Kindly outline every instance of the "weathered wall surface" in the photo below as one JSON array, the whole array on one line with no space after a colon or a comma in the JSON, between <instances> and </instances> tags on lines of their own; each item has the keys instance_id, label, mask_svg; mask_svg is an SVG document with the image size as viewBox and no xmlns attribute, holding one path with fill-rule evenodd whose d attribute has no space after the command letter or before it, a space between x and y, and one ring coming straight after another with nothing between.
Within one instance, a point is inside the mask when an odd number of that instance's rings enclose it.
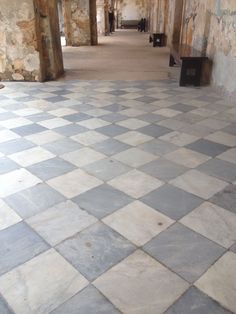
<instances>
[{"instance_id":1,"label":"weathered wall surface","mask_svg":"<svg viewBox=\"0 0 236 314\"><path fill-rule=\"evenodd\" d=\"M89 0L63 0L63 5L65 13L64 12L65 28L65 36L67 45L74 46L91 45L91 39L90 16L90 7Z\"/></svg>"},{"instance_id":2,"label":"weathered wall surface","mask_svg":"<svg viewBox=\"0 0 236 314\"><path fill-rule=\"evenodd\" d=\"M124 20L139 20L142 18L147 18L148 5L148 1L146 0L119 0L118 3L118 9L121 16L120 18Z\"/></svg>"},{"instance_id":3,"label":"weathered wall surface","mask_svg":"<svg viewBox=\"0 0 236 314\"><path fill-rule=\"evenodd\" d=\"M169 46L175 43L179 43L187 44L201 51L205 51L213 62L212 75L212 84L223 89L230 94L236 94L236 83L235 79L236 75L236 0L150 0L149 12L150 18L150 32L164 32L167 36L167 43Z\"/></svg>"},{"instance_id":4,"label":"weathered wall surface","mask_svg":"<svg viewBox=\"0 0 236 314\"><path fill-rule=\"evenodd\" d=\"M35 17L33 1L29 0L20 1L18 0L1 0L0 9L0 79L5 80L21 80L38 81L40 74L40 58L38 49L37 38L35 23Z\"/></svg>"},{"instance_id":5,"label":"weathered wall surface","mask_svg":"<svg viewBox=\"0 0 236 314\"><path fill-rule=\"evenodd\" d=\"M182 41L187 43L200 50L205 50L207 54L213 61L212 83L217 86L221 87L230 93L236 93L236 83L235 79L236 75L236 0L195 0L193 1L186 1L182 37Z\"/></svg>"}]
</instances>

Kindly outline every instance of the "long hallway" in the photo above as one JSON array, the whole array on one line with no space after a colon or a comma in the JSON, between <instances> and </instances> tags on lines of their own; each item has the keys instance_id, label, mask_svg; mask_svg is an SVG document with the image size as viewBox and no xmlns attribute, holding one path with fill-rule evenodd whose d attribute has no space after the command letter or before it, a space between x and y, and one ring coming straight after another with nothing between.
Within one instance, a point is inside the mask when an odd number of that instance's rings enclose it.
<instances>
[{"instance_id":1,"label":"long hallway","mask_svg":"<svg viewBox=\"0 0 236 314\"><path fill-rule=\"evenodd\" d=\"M236 111L234 105L221 97L210 88L181 88L172 73L169 79L168 54L166 49L157 50L147 45L147 35L129 32L121 32L104 39L99 47L64 48L65 64L68 71L64 79L55 82L39 83L4 83L5 88L0 90L0 314L7 314L175 314L219 314L236 313L236 133ZM141 40L145 42L143 50L139 47ZM119 48L121 39L127 45Z\"/></svg>"},{"instance_id":2,"label":"long hallway","mask_svg":"<svg viewBox=\"0 0 236 314\"><path fill-rule=\"evenodd\" d=\"M110 36L99 36L99 46L69 47L63 47L64 62L66 71L66 79L73 79L92 80L96 79L109 80L155 80L166 79L178 76L179 70L175 68L169 68L169 52L168 48L154 49L149 42L149 35L146 33L141 33L136 30L118 30Z\"/></svg>"}]
</instances>

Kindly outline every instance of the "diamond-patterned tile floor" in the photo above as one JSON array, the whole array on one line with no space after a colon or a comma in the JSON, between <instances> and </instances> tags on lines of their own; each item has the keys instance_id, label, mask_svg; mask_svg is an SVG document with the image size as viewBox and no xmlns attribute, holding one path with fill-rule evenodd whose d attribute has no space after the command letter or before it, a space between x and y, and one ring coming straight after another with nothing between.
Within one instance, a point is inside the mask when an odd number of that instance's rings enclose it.
<instances>
[{"instance_id":1,"label":"diamond-patterned tile floor","mask_svg":"<svg viewBox=\"0 0 236 314\"><path fill-rule=\"evenodd\" d=\"M223 100L209 88L180 88L175 80L159 81L75 81L43 83L6 83L5 88L0 91L0 314L96 314L171 314L219 314L236 313L236 134L235 104Z\"/></svg>"}]
</instances>

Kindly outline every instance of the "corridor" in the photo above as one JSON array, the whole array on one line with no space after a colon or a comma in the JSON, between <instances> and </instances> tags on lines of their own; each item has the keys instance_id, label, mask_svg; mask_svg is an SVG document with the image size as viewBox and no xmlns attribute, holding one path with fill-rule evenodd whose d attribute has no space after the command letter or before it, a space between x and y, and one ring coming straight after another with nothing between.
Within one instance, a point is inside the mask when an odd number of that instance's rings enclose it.
<instances>
[{"instance_id":1,"label":"corridor","mask_svg":"<svg viewBox=\"0 0 236 314\"><path fill-rule=\"evenodd\" d=\"M66 77L57 81L44 83L8 82L0 93L0 314L175 314L219 314L236 313L236 112L235 105L209 87L199 88L179 87L177 77L179 69L168 70L168 49L152 48L148 41L148 35L130 31L121 31L103 39L98 47L63 48Z\"/></svg>"}]
</instances>

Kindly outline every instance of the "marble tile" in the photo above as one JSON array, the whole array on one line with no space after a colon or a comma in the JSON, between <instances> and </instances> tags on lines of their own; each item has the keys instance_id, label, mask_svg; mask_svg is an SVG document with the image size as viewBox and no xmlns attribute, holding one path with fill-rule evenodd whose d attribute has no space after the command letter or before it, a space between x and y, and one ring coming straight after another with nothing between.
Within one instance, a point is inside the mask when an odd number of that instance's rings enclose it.
<instances>
[{"instance_id":1,"label":"marble tile","mask_svg":"<svg viewBox=\"0 0 236 314\"><path fill-rule=\"evenodd\" d=\"M138 119L133 118L129 118L131 119L124 120L116 123L117 125L127 128L131 130L135 130L139 128L143 127L149 124L149 123L143 121Z\"/></svg>"},{"instance_id":2,"label":"marble tile","mask_svg":"<svg viewBox=\"0 0 236 314\"><path fill-rule=\"evenodd\" d=\"M139 146L139 148L143 149L143 150L159 156L162 156L174 151L175 149L176 151L179 147L175 145L165 142L162 141L158 139L154 139L150 141Z\"/></svg>"},{"instance_id":3,"label":"marble tile","mask_svg":"<svg viewBox=\"0 0 236 314\"><path fill-rule=\"evenodd\" d=\"M158 158L158 157L154 155L139 149L135 148L131 148L129 149L124 151L120 153L113 156L113 158L131 167L137 168Z\"/></svg>"},{"instance_id":4,"label":"marble tile","mask_svg":"<svg viewBox=\"0 0 236 314\"><path fill-rule=\"evenodd\" d=\"M160 109L154 112L156 114L158 114L168 118L172 118L181 113L179 111L168 108L162 108L164 109Z\"/></svg>"},{"instance_id":5,"label":"marble tile","mask_svg":"<svg viewBox=\"0 0 236 314\"><path fill-rule=\"evenodd\" d=\"M227 162L222 160L216 159L212 159L203 164L198 167L198 170L212 176L214 176L220 179L231 183L235 181L236 179L236 169L235 164Z\"/></svg>"},{"instance_id":6,"label":"marble tile","mask_svg":"<svg viewBox=\"0 0 236 314\"><path fill-rule=\"evenodd\" d=\"M210 140L217 143L231 147L232 147L236 146L236 136L222 131L218 131L206 137L206 139Z\"/></svg>"},{"instance_id":7,"label":"marble tile","mask_svg":"<svg viewBox=\"0 0 236 314\"><path fill-rule=\"evenodd\" d=\"M163 182L148 175L140 171L136 170L132 170L132 171L126 173L108 182L108 184L117 189L125 193L134 198L139 198L156 189L162 185L163 185Z\"/></svg>"},{"instance_id":8,"label":"marble tile","mask_svg":"<svg viewBox=\"0 0 236 314\"><path fill-rule=\"evenodd\" d=\"M122 134L130 130L126 128L118 125L112 124L111 124L103 127L98 128L97 131L105 135L110 137L114 137Z\"/></svg>"},{"instance_id":9,"label":"marble tile","mask_svg":"<svg viewBox=\"0 0 236 314\"><path fill-rule=\"evenodd\" d=\"M61 118L57 117L59 118L53 118L51 119L38 122L38 124L46 128L51 130L52 129L53 129L64 126L68 125L72 122L70 122L65 119Z\"/></svg>"},{"instance_id":10,"label":"marble tile","mask_svg":"<svg viewBox=\"0 0 236 314\"><path fill-rule=\"evenodd\" d=\"M171 185L167 184L146 195L141 199L144 203L159 211L173 219L177 220L181 218L187 214L200 205L203 201L202 199L196 196Z\"/></svg>"},{"instance_id":11,"label":"marble tile","mask_svg":"<svg viewBox=\"0 0 236 314\"><path fill-rule=\"evenodd\" d=\"M1 294L0 297L0 313L3 314L14 314L10 308L9 307L5 300L1 297Z\"/></svg>"},{"instance_id":12,"label":"marble tile","mask_svg":"<svg viewBox=\"0 0 236 314\"><path fill-rule=\"evenodd\" d=\"M77 203L81 209L83 209L87 211L96 217L100 219L107 215L112 213L118 209L122 208L133 200L133 199L121 191L117 190L106 184L103 184L96 188L92 189L89 191L80 195L72 200ZM93 200L96 199L96 202Z\"/></svg>"},{"instance_id":13,"label":"marble tile","mask_svg":"<svg viewBox=\"0 0 236 314\"><path fill-rule=\"evenodd\" d=\"M26 168L32 173L42 180L45 181L58 176L62 175L75 169L76 167L70 163L63 160L57 157L56 157L33 165Z\"/></svg>"},{"instance_id":14,"label":"marble tile","mask_svg":"<svg viewBox=\"0 0 236 314\"><path fill-rule=\"evenodd\" d=\"M194 287L192 287L188 290L187 290L181 298L175 302L175 304L168 309L165 313L166 314L179 314L177 313L186 314L192 313L197 314L228 314L232 313L222 307L219 304L202 292Z\"/></svg>"},{"instance_id":15,"label":"marble tile","mask_svg":"<svg viewBox=\"0 0 236 314\"><path fill-rule=\"evenodd\" d=\"M169 182L168 181L172 179L173 179L182 174L189 169L181 165L174 163L163 158L159 158L159 159L153 161L141 167L140 170L163 181Z\"/></svg>"},{"instance_id":16,"label":"marble tile","mask_svg":"<svg viewBox=\"0 0 236 314\"><path fill-rule=\"evenodd\" d=\"M101 119L97 118L93 118L91 119L87 119L83 121L77 122L77 124L78 124L91 130L92 130L106 126L110 124L110 123Z\"/></svg>"},{"instance_id":17,"label":"marble tile","mask_svg":"<svg viewBox=\"0 0 236 314\"><path fill-rule=\"evenodd\" d=\"M82 168L85 170L90 174L93 175L99 179L104 181L108 181L124 173L128 172L131 168L115 160L110 158L106 158L90 164Z\"/></svg>"},{"instance_id":18,"label":"marble tile","mask_svg":"<svg viewBox=\"0 0 236 314\"><path fill-rule=\"evenodd\" d=\"M217 143L204 139L199 139L199 140L187 146L187 148L200 153L207 155L211 157L215 157L220 154L224 152L230 148L228 146Z\"/></svg>"},{"instance_id":19,"label":"marble tile","mask_svg":"<svg viewBox=\"0 0 236 314\"><path fill-rule=\"evenodd\" d=\"M91 146L95 149L95 150L104 154L108 156L112 156L113 155L121 152L131 147L132 146L130 146L112 138L108 139L99 143L97 143Z\"/></svg>"},{"instance_id":20,"label":"marble tile","mask_svg":"<svg viewBox=\"0 0 236 314\"><path fill-rule=\"evenodd\" d=\"M236 254L232 252L228 252L222 257L212 266L209 269L195 284L197 288L198 288L215 300L231 311L235 313L236 305L235 291L236 289L236 271L235 273L236 265Z\"/></svg>"},{"instance_id":21,"label":"marble tile","mask_svg":"<svg viewBox=\"0 0 236 314\"><path fill-rule=\"evenodd\" d=\"M93 144L101 142L107 139L108 139L108 137L100 133L93 130L86 132L76 135L72 136L71 139L76 141L80 143L81 144L88 146L93 145Z\"/></svg>"},{"instance_id":22,"label":"marble tile","mask_svg":"<svg viewBox=\"0 0 236 314\"><path fill-rule=\"evenodd\" d=\"M12 129L15 133L23 137L25 137L29 135L36 134L37 134L46 130L48 130L47 129L39 125L34 123L29 125L19 127Z\"/></svg>"},{"instance_id":23,"label":"marble tile","mask_svg":"<svg viewBox=\"0 0 236 314\"><path fill-rule=\"evenodd\" d=\"M195 168L201 164L209 160L210 158L209 156L196 152L190 149L185 148L181 148L179 149L166 155L165 156L166 160L167 158L168 160L176 163L189 168Z\"/></svg>"},{"instance_id":24,"label":"marble tile","mask_svg":"<svg viewBox=\"0 0 236 314\"><path fill-rule=\"evenodd\" d=\"M28 219L27 223L51 245L54 246L66 239L81 231L87 227L91 225L97 221L97 219L79 208L76 204L70 201L66 201L44 211Z\"/></svg>"},{"instance_id":25,"label":"marble tile","mask_svg":"<svg viewBox=\"0 0 236 314\"><path fill-rule=\"evenodd\" d=\"M0 198L0 231L9 227L10 226L15 224L21 221L22 220L21 217L2 200Z\"/></svg>"},{"instance_id":26,"label":"marble tile","mask_svg":"<svg viewBox=\"0 0 236 314\"><path fill-rule=\"evenodd\" d=\"M213 196L210 200L213 203L230 211L236 214L236 205L235 207L236 201L236 184L232 185L229 185L224 189Z\"/></svg>"},{"instance_id":27,"label":"marble tile","mask_svg":"<svg viewBox=\"0 0 236 314\"><path fill-rule=\"evenodd\" d=\"M223 160L236 164L236 148L232 148L218 156L216 157L218 158L222 160Z\"/></svg>"},{"instance_id":28,"label":"marble tile","mask_svg":"<svg viewBox=\"0 0 236 314\"><path fill-rule=\"evenodd\" d=\"M143 314L149 313L150 314L162 313L177 299L181 296L184 291L188 288L188 284L183 280L146 254L141 251L137 251L116 266L115 266L95 281L94 284L116 307L124 313Z\"/></svg>"},{"instance_id":29,"label":"marble tile","mask_svg":"<svg viewBox=\"0 0 236 314\"><path fill-rule=\"evenodd\" d=\"M19 117L15 118L6 120L0 121L0 126L1 126L7 129L11 129L27 125L31 124L33 123L29 120L25 118L21 117Z\"/></svg>"},{"instance_id":30,"label":"marble tile","mask_svg":"<svg viewBox=\"0 0 236 314\"><path fill-rule=\"evenodd\" d=\"M75 236L63 242L57 246L57 250L77 269L89 280L93 280L126 257L134 251L135 247L127 240L107 226L99 222L98 222Z\"/></svg>"},{"instance_id":31,"label":"marble tile","mask_svg":"<svg viewBox=\"0 0 236 314\"><path fill-rule=\"evenodd\" d=\"M40 147L35 147L30 149L10 155L9 154L9 158L17 163L21 166L23 167L27 167L34 164L50 159L55 157L55 155L44 149Z\"/></svg>"},{"instance_id":32,"label":"marble tile","mask_svg":"<svg viewBox=\"0 0 236 314\"><path fill-rule=\"evenodd\" d=\"M32 216L54 205L64 201L64 197L56 191L47 185L43 183L44 184L38 184L35 186L24 190L12 195L8 196L5 200L9 206L23 218L27 218Z\"/></svg>"},{"instance_id":33,"label":"marble tile","mask_svg":"<svg viewBox=\"0 0 236 314\"><path fill-rule=\"evenodd\" d=\"M235 242L236 236L236 214L232 213L231 212L209 202L205 202L186 216L182 218L180 222L191 229L201 234L215 242L229 249Z\"/></svg>"},{"instance_id":34,"label":"marble tile","mask_svg":"<svg viewBox=\"0 0 236 314\"><path fill-rule=\"evenodd\" d=\"M196 170L191 170L173 180L169 182L177 187L182 189L188 192L198 196L206 200L210 198L215 194L219 192L224 189L227 185L227 183L223 181L213 177L207 175Z\"/></svg>"},{"instance_id":35,"label":"marble tile","mask_svg":"<svg viewBox=\"0 0 236 314\"><path fill-rule=\"evenodd\" d=\"M4 156L0 157L0 175L4 174L8 172L13 171L20 168L20 166L11 160L6 157L2 157Z\"/></svg>"},{"instance_id":36,"label":"marble tile","mask_svg":"<svg viewBox=\"0 0 236 314\"><path fill-rule=\"evenodd\" d=\"M48 181L47 180L48 186L49 185L63 195L68 198L72 198L91 189L100 185L103 183L102 181L90 175L89 175L85 172L82 170L78 169L58 177L52 179Z\"/></svg>"},{"instance_id":37,"label":"marble tile","mask_svg":"<svg viewBox=\"0 0 236 314\"><path fill-rule=\"evenodd\" d=\"M106 156L88 147L86 147L75 151L67 153L62 155L61 158L77 166L78 167L82 167L100 160L105 158Z\"/></svg>"},{"instance_id":38,"label":"marble tile","mask_svg":"<svg viewBox=\"0 0 236 314\"><path fill-rule=\"evenodd\" d=\"M165 141L181 147L182 147L196 141L199 138L195 136L186 133L178 132L180 131L176 131L172 132L160 137L159 139L163 141Z\"/></svg>"},{"instance_id":39,"label":"marble tile","mask_svg":"<svg viewBox=\"0 0 236 314\"><path fill-rule=\"evenodd\" d=\"M1 244L0 249L0 276L8 272L12 269L19 265L24 263L32 258L48 249L49 247L38 234L33 231L28 225L23 222L20 222L6 229L5 229L0 232L0 240Z\"/></svg>"},{"instance_id":40,"label":"marble tile","mask_svg":"<svg viewBox=\"0 0 236 314\"><path fill-rule=\"evenodd\" d=\"M78 150L78 149L82 148L82 145L75 141L69 138L61 138L61 139L48 143L43 146L45 149L58 156L60 156L67 153Z\"/></svg>"},{"instance_id":41,"label":"marble tile","mask_svg":"<svg viewBox=\"0 0 236 314\"><path fill-rule=\"evenodd\" d=\"M19 138L20 138L20 136L12 131L11 130L3 129L4 130L0 130L0 143L2 143L12 140Z\"/></svg>"},{"instance_id":42,"label":"marble tile","mask_svg":"<svg viewBox=\"0 0 236 314\"><path fill-rule=\"evenodd\" d=\"M124 207L112 214L103 219L103 222L118 232L133 243L138 246L142 246L152 238L170 226L174 222L171 219L139 201L135 201Z\"/></svg>"},{"instance_id":43,"label":"marble tile","mask_svg":"<svg viewBox=\"0 0 236 314\"><path fill-rule=\"evenodd\" d=\"M37 145L42 145L56 141L63 138L63 136L53 131L49 130L43 132L41 132L37 134L33 134L26 137L26 139L32 142Z\"/></svg>"},{"instance_id":44,"label":"marble tile","mask_svg":"<svg viewBox=\"0 0 236 314\"><path fill-rule=\"evenodd\" d=\"M31 142L23 138L19 138L14 140L13 140L2 143L0 143L0 152L7 156L11 154L13 154L19 152L35 147L35 145Z\"/></svg>"},{"instance_id":45,"label":"marble tile","mask_svg":"<svg viewBox=\"0 0 236 314\"><path fill-rule=\"evenodd\" d=\"M50 313L53 314L66 314L64 313L73 314L88 314L92 313L101 314L118 314L120 313L96 288L90 285L66 302Z\"/></svg>"},{"instance_id":46,"label":"marble tile","mask_svg":"<svg viewBox=\"0 0 236 314\"><path fill-rule=\"evenodd\" d=\"M41 180L33 175L25 169L22 168L2 175L0 175L0 197L6 197L10 195L21 191L34 186L41 182Z\"/></svg>"},{"instance_id":47,"label":"marble tile","mask_svg":"<svg viewBox=\"0 0 236 314\"><path fill-rule=\"evenodd\" d=\"M6 274L0 278L0 291L11 307L16 313L33 314L31 313L45 314L49 313L63 303L72 297L81 290L88 284L87 280L78 272L62 257L58 253L51 249Z\"/></svg>"},{"instance_id":48,"label":"marble tile","mask_svg":"<svg viewBox=\"0 0 236 314\"><path fill-rule=\"evenodd\" d=\"M50 111L48 111L48 113L57 117L64 117L64 116L72 114L77 113L77 111L70 108L60 108Z\"/></svg>"},{"instance_id":49,"label":"marble tile","mask_svg":"<svg viewBox=\"0 0 236 314\"><path fill-rule=\"evenodd\" d=\"M196 281L220 256L224 253L225 249L182 225L178 223L176 223L154 238L144 246L144 250L163 264L186 280L191 283Z\"/></svg>"},{"instance_id":50,"label":"marble tile","mask_svg":"<svg viewBox=\"0 0 236 314\"><path fill-rule=\"evenodd\" d=\"M132 146L136 146L144 143L149 141L153 139L153 137L146 135L136 131L131 131L126 133L125 133L121 135L115 137L115 139L116 139L124 143Z\"/></svg>"},{"instance_id":51,"label":"marble tile","mask_svg":"<svg viewBox=\"0 0 236 314\"><path fill-rule=\"evenodd\" d=\"M166 134L170 133L171 131L171 130L165 127L159 125L153 124L149 124L151 125L148 125L137 130L140 132L147 135L152 137L157 138Z\"/></svg>"}]
</instances>

